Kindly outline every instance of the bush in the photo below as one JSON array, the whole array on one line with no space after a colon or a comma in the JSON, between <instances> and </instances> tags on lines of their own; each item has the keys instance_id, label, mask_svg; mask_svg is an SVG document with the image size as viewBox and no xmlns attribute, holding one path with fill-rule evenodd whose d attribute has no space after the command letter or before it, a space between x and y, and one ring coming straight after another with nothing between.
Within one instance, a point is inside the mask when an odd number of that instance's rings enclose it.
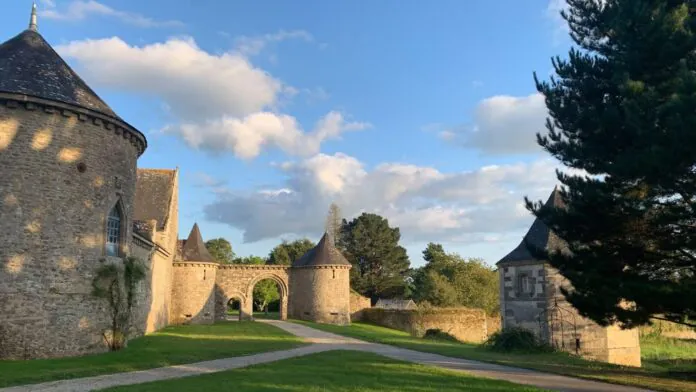
<instances>
[{"instance_id":1,"label":"bush","mask_svg":"<svg viewBox=\"0 0 696 392\"><path fill-rule=\"evenodd\" d=\"M427 329L423 337L423 338L428 339L453 342L458 342L458 340L452 335L439 329Z\"/></svg>"},{"instance_id":2,"label":"bush","mask_svg":"<svg viewBox=\"0 0 696 392\"><path fill-rule=\"evenodd\" d=\"M524 328L515 327L499 331L490 336L484 344L484 346L492 350L506 352L514 351L537 352L552 351L552 348L538 339L534 333Z\"/></svg>"}]
</instances>

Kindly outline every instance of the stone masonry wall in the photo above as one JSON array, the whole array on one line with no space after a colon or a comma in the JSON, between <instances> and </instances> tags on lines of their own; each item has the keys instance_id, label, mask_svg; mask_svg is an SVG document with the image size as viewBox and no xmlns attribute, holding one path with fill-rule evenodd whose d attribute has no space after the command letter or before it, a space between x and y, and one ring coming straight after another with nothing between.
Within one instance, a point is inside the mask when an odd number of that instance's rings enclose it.
<instances>
[{"instance_id":1,"label":"stone masonry wall","mask_svg":"<svg viewBox=\"0 0 696 392\"><path fill-rule=\"evenodd\" d=\"M351 290L350 295L350 305L351 321L358 321L362 320L364 311L366 309L371 309L371 302L370 298L362 296L358 293Z\"/></svg>"},{"instance_id":2,"label":"stone masonry wall","mask_svg":"<svg viewBox=\"0 0 696 392\"><path fill-rule=\"evenodd\" d=\"M120 201L123 211L123 254L128 252L131 227L136 175L136 160L144 145L118 124L60 104L38 104L25 97L29 101L22 103L0 95L0 217L0 358L23 358L54 357L92 353L106 350L101 334L107 325L108 315L105 304L91 295L91 281L105 254L106 217L113 206Z\"/></svg>"},{"instance_id":3,"label":"stone masonry wall","mask_svg":"<svg viewBox=\"0 0 696 392\"><path fill-rule=\"evenodd\" d=\"M558 349L595 360L631 366L640 366L640 345L637 331L623 331L615 327L602 327L592 321L581 316L574 307L567 302L560 289L562 287L571 288L569 282L555 269L544 263L530 262L504 266L500 266L501 306L504 328L521 327L534 332L542 339ZM531 279L531 292L526 293L522 292L519 281L521 274Z\"/></svg>"},{"instance_id":4,"label":"stone masonry wall","mask_svg":"<svg viewBox=\"0 0 696 392\"><path fill-rule=\"evenodd\" d=\"M174 263L173 268L171 324L202 324L213 323L215 318L215 287L217 267L217 263L184 261Z\"/></svg>"},{"instance_id":5,"label":"stone masonry wall","mask_svg":"<svg viewBox=\"0 0 696 392\"><path fill-rule=\"evenodd\" d=\"M176 254L178 238L178 170L174 177L173 191L169 207L168 218L164 230L156 232L153 238L154 242L164 250L162 250L154 253L152 265L153 277L150 282L153 295L153 300L149 307L149 311L146 326L146 333L155 331L164 327L169 324L171 309L173 286L173 268L174 258Z\"/></svg>"},{"instance_id":6,"label":"stone masonry wall","mask_svg":"<svg viewBox=\"0 0 696 392\"><path fill-rule=\"evenodd\" d=\"M292 312L291 317L303 320L340 325L350 325L350 287L349 276L350 266L322 266L318 267L295 268L292 272L291 298L292 304Z\"/></svg>"},{"instance_id":7,"label":"stone masonry wall","mask_svg":"<svg viewBox=\"0 0 696 392\"><path fill-rule=\"evenodd\" d=\"M481 343L488 337L485 311L480 309L462 308L441 308L417 310L397 310L373 308L363 310L363 320L370 323L407 332L415 336L422 336L429 329L439 329L450 334L462 342Z\"/></svg>"},{"instance_id":8,"label":"stone masonry wall","mask_svg":"<svg viewBox=\"0 0 696 392\"><path fill-rule=\"evenodd\" d=\"M220 320L225 319L227 304L231 298L240 300L240 310L242 318L247 319L253 317L253 288L260 280L269 279L275 281L278 287L281 299L281 319L287 318L290 279L289 266L273 265L220 265L217 274L217 279L215 291L215 310L216 318Z\"/></svg>"}]
</instances>

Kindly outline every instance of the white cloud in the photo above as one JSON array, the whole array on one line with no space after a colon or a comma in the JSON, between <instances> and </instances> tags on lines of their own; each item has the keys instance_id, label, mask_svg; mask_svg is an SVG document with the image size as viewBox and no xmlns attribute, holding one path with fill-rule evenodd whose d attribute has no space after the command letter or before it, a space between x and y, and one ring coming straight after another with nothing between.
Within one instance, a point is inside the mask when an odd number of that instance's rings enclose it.
<instances>
[{"instance_id":1,"label":"white cloud","mask_svg":"<svg viewBox=\"0 0 696 392\"><path fill-rule=\"evenodd\" d=\"M44 0L42 3L46 9L40 12L42 18L57 20L72 21L78 21L86 19L92 16L104 16L116 18L125 23L141 27L180 27L185 26L183 22L175 20L157 20L135 13L117 10L102 3L92 0L76 0L72 1L62 10L57 9L54 0Z\"/></svg>"},{"instance_id":2,"label":"white cloud","mask_svg":"<svg viewBox=\"0 0 696 392\"><path fill-rule=\"evenodd\" d=\"M84 77L90 81L111 88L143 93L163 99L171 108L172 112L188 120L199 120L222 115L243 116L275 104L284 87L282 83L261 69L254 66L244 56L227 53L213 55L199 48L193 38L172 38L163 43L155 43L142 46L132 46L117 37L106 39L74 41L56 48L61 55L78 60Z\"/></svg>"},{"instance_id":3,"label":"white cloud","mask_svg":"<svg viewBox=\"0 0 696 392\"><path fill-rule=\"evenodd\" d=\"M478 104L474 112L474 125L469 127L463 127L445 130L439 133L440 137L449 142L476 149L488 154L536 153L542 151L536 142L536 133L546 134L545 121L548 114L543 95L536 93L528 96L519 97L509 96L495 96L485 99Z\"/></svg>"},{"instance_id":4,"label":"white cloud","mask_svg":"<svg viewBox=\"0 0 696 392\"><path fill-rule=\"evenodd\" d=\"M451 173L445 173L433 168L397 163L384 163L370 170L354 157L339 153L333 155L320 154L299 162L286 163L278 166L287 179L276 188L242 194L232 191L218 193L217 200L204 208L207 219L228 224L243 231L245 241L250 242L287 235L308 235L315 236L321 232L327 208L334 201L338 203L347 219L364 212L374 212L387 217L392 225L399 226L406 243L432 241L467 243L525 228L531 221L531 215L525 212L522 204L524 195L545 199L557 183L554 171L557 165L547 159L529 163L483 167L475 171Z\"/></svg>"},{"instance_id":5,"label":"white cloud","mask_svg":"<svg viewBox=\"0 0 696 392\"><path fill-rule=\"evenodd\" d=\"M301 40L307 42L313 42L314 38L311 34L303 30L293 30L289 31L281 30L275 33L253 36L241 36L235 39L236 50L245 55L250 56L256 55L262 52L268 45L288 40Z\"/></svg>"},{"instance_id":6,"label":"white cloud","mask_svg":"<svg viewBox=\"0 0 696 392\"><path fill-rule=\"evenodd\" d=\"M155 43L142 46L131 46L118 37L106 39L77 41L56 47L58 52L68 58L78 61L81 73L86 79L98 85L159 98L168 111L177 121L164 127L163 132L179 136L190 146L213 152L231 152L244 159L256 157L266 147L274 147L295 155L312 155L318 153L322 141L338 138L343 132L368 128L370 124L347 121L342 113L330 112L319 121L312 132L305 133L294 117L277 112L281 98L295 95L302 91L285 84L251 63L248 58L238 52L212 54L200 49L192 38L172 38L162 43Z\"/></svg>"},{"instance_id":7,"label":"white cloud","mask_svg":"<svg viewBox=\"0 0 696 392\"><path fill-rule=\"evenodd\" d=\"M355 122L346 122L342 114L337 112L330 112L317 123L313 131L309 133L304 132L294 117L270 112L256 112L241 119L230 117L225 117L203 123L186 123L175 126L169 126L162 129L166 133L177 134L191 147L217 152L223 152L228 151L243 159L250 159L259 155L263 147L273 146L293 155L312 155L318 153L322 142L328 139L338 138L344 131L360 130L368 128L370 124Z\"/></svg>"}]
</instances>

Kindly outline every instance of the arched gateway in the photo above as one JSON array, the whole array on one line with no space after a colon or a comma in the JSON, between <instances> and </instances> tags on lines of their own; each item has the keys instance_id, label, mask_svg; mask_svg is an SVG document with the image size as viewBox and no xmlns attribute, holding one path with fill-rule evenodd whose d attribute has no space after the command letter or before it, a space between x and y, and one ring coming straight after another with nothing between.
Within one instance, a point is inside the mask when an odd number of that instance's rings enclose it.
<instances>
[{"instance_id":1,"label":"arched gateway","mask_svg":"<svg viewBox=\"0 0 696 392\"><path fill-rule=\"evenodd\" d=\"M276 283L280 293L280 318L284 320L290 317L298 319L344 325L350 323L350 301L349 272L351 265L340 253L325 234L317 245L295 262L292 266L221 264L216 263L205 247L198 227L195 223L188 239L182 242L177 260L173 265L172 312L170 319L173 323L209 323L226 318L227 304L234 299L240 301L240 319L251 319L253 312L253 287L262 280L269 279Z\"/></svg>"},{"instance_id":2,"label":"arched gateway","mask_svg":"<svg viewBox=\"0 0 696 392\"><path fill-rule=\"evenodd\" d=\"M266 265L218 265L215 294L215 315L217 320L224 320L228 302L232 299L238 299L240 303L240 319L249 319L253 314L253 290L256 284L262 280L269 279L275 282L278 288L280 296L280 316L281 320L287 319L287 313L289 290L289 272L290 266Z\"/></svg>"}]
</instances>

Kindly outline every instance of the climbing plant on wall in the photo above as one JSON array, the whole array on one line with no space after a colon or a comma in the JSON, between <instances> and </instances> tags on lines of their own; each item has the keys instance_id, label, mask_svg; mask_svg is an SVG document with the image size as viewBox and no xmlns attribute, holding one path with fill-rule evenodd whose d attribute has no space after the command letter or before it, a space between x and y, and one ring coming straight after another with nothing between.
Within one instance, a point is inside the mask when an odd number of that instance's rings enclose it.
<instances>
[{"instance_id":1,"label":"climbing plant on wall","mask_svg":"<svg viewBox=\"0 0 696 392\"><path fill-rule=\"evenodd\" d=\"M146 277L146 267L140 259L133 257L126 257L121 262L110 262L99 267L92 283L94 296L108 301L111 325L109 329L103 333L105 341L111 351L116 351L125 347L131 330L132 322L132 314L137 292L138 283Z\"/></svg>"}]
</instances>

